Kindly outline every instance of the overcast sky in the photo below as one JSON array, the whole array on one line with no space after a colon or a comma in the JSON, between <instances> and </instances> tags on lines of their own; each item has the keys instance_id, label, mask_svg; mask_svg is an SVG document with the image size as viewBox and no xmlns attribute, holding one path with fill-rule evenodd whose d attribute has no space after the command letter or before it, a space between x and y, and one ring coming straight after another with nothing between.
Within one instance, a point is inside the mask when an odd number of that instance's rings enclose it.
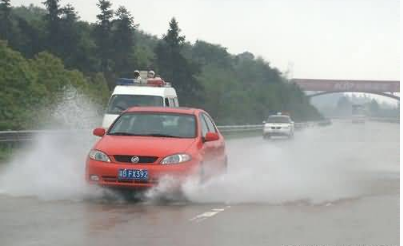
<instances>
[{"instance_id":1,"label":"overcast sky","mask_svg":"<svg viewBox=\"0 0 403 246\"><path fill-rule=\"evenodd\" d=\"M227 47L230 53L238 53L249 51L268 60L272 65L284 71L290 67L294 78L362 79L400 80L399 65L399 0L393 0L150 0L144 1L112 0L114 10L121 5L127 7L142 30L160 36L167 31L170 18L176 17L182 30L188 41L193 42L199 39ZM82 19L93 22L99 10L96 6L97 0L61 0L62 5L70 3L75 7ZM43 0L11 0L12 4L16 6L33 3L42 6Z\"/></svg>"}]
</instances>

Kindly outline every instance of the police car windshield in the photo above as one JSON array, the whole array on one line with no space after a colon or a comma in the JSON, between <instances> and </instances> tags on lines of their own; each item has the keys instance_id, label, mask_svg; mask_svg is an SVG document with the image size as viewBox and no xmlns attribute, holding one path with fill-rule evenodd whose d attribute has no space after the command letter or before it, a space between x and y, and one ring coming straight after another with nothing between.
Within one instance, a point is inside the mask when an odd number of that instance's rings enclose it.
<instances>
[{"instance_id":1,"label":"police car windshield","mask_svg":"<svg viewBox=\"0 0 403 246\"><path fill-rule=\"evenodd\" d=\"M267 122L270 123L290 123L290 118L287 116L271 116L269 117Z\"/></svg>"},{"instance_id":2,"label":"police car windshield","mask_svg":"<svg viewBox=\"0 0 403 246\"><path fill-rule=\"evenodd\" d=\"M132 136L166 137L175 138L196 138L196 121L194 115L170 113L139 112L134 113L130 113L126 113L120 116L108 132L109 135Z\"/></svg>"},{"instance_id":3,"label":"police car windshield","mask_svg":"<svg viewBox=\"0 0 403 246\"><path fill-rule=\"evenodd\" d=\"M159 107L163 106L163 98L160 96L138 95L113 95L110 101L107 109L107 113L110 114L120 114L120 113L128 108L136 106L155 106Z\"/></svg>"}]
</instances>

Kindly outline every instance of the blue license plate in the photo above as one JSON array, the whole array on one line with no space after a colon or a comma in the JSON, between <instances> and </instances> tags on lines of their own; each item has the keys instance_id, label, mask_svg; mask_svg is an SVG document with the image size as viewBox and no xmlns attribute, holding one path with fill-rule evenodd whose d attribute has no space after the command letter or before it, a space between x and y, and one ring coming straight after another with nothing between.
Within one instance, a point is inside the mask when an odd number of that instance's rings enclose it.
<instances>
[{"instance_id":1,"label":"blue license plate","mask_svg":"<svg viewBox=\"0 0 403 246\"><path fill-rule=\"evenodd\" d=\"M123 180L148 180L148 170L144 170L128 169L119 169L118 178L118 179Z\"/></svg>"}]
</instances>

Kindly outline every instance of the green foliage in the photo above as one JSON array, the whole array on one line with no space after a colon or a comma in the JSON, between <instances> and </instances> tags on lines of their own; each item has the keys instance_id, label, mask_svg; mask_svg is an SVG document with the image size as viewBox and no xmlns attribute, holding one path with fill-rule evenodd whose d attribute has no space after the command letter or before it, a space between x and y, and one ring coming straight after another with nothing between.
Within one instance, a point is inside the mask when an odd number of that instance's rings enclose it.
<instances>
[{"instance_id":1,"label":"green foliage","mask_svg":"<svg viewBox=\"0 0 403 246\"><path fill-rule=\"evenodd\" d=\"M147 69L152 67L153 63L155 59L155 54L152 49L148 46L144 45L137 45L135 48L133 56L134 56L136 67L143 68Z\"/></svg>"},{"instance_id":2,"label":"green foliage","mask_svg":"<svg viewBox=\"0 0 403 246\"><path fill-rule=\"evenodd\" d=\"M10 0L0 0L0 38L7 39L9 39L11 34L12 23L11 16L11 7Z\"/></svg>"},{"instance_id":3,"label":"green foliage","mask_svg":"<svg viewBox=\"0 0 403 246\"><path fill-rule=\"evenodd\" d=\"M66 70L61 60L46 52L42 52L37 55L32 60L26 59L19 53L9 48L4 41L0 41L0 87L3 88L0 92L0 130L11 129L22 129L33 128L39 124L44 123L50 119L44 116L49 116L48 112L51 110L60 102L64 89L71 86L88 95L97 103L105 104L109 94L105 82L102 75L98 74L91 78L86 78L83 74L76 70Z\"/></svg>"},{"instance_id":4,"label":"green foliage","mask_svg":"<svg viewBox=\"0 0 403 246\"><path fill-rule=\"evenodd\" d=\"M117 18L113 22L112 38L115 48L112 59L114 60L114 72L122 76L128 76L132 75L133 71L133 64L135 59L134 54L135 50L134 48L135 44L134 33L135 27L133 18L130 13L126 8L121 6L118 9L115 14Z\"/></svg>"},{"instance_id":5,"label":"green foliage","mask_svg":"<svg viewBox=\"0 0 403 246\"><path fill-rule=\"evenodd\" d=\"M111 8L112 5L110 1L104 0L99 0L97 5L100 9L101 13L96 16L98 20L95 26L94 33L94 39L97 46L97 53L99 54L101 67L101 71L105 73L112 71L112 63L111 59L113 47L112 36L112 25L113 11Z\"/></svg>"},{"instance_id":6,"label":"green foliage","mask_svg":"<svg viewBox=\"0 0 403 246\"><path fill-rule=\"evenodd\" d=\"M218 124L259 124L272 111L282 111L289 112L295 120L299 121L316 119L320 118L319 113L310 105L308 100L300 89L296 85L287 83L266 83L250 87L246 87L244 81L239 79L236 74L228 72L228 70L209 65L203 68L202 74L196 78L201 82L204 89L204 98L210 98L200 106L206 109L216 120Z\"/></svg>"},{"instance_id":7,"label":"green foliage","mask_svg":"<svg viewBox=\"0 0 403 246\"><path fill-rule=\"evenodd\" d=\"M192 49L192 59L200 65L205 66L209 64L213 64L221 68L230 68L232 64L231 57L226 48L222 47L219 45L214 45L201 40L197 40L194 45Z\"/></svg>"},{"instance_id":8,"label":"green foliage","mask_svg":"<svg viewBox=\"0 0 403 246\"><path fill-rule=\"evenodd\" d=\"M32 4L28 5L30 6L24 6L14 7L12 10L12 14L16 17L22 18L28 22L30 23L35 22L41 21L46 14L47 13L45 9L38 7Z\"/></svg>"},{"instance_id":9,"label":"green foliage","mask_svg":"<svg viewBox=\"0 0 403 246\"><path fill-rule=\"evenodd\" d=\"M15 148L13 146L1 145L0 146L0 165L6 163L12 155ZM0 127L1 129L1 125Z\"/></svg>"},{"instance_id":10,"label":"green foliage","mask_svg":"<svg viewBox=\"0 0 403 246\"><path fill-rule=\"evenodd\" d=\"M44 19L46 26L45 32L46 34L47 46L46 48L54 54L61 55L62 49L62 45L63 41L62 38L62 34L64 30L62 29L60 16L62 12L62 10L59 4L60 0L47 0L43 3L46 6L47 12L44 17Z\"/></svg>"},{"instance_id":11,"label":"green foliage","mask_svg":"<svg viewBox=\"0 0 403 246\"><path fill-rule=\"evenodd\" d=\"M296 121L317 119L321 116L295 84L289 83L279 71L262 58L256 57L248 51L237 55L230 54L225 47L199 40L192 44L186 41L175 18L171 19L168 30L162 39L139 30L130 12L123 6L114 11L109 0L98 0L99 13L95 24L82 21L72 5L60 6L60 0L46 0L43 5L46 9L33 6L11 8L8 0L0 0L0 37L9 42L2 42L0 48L0 129L17 129L32 128L39 122L46 120L38 110L48 110L60 100L60 94L67 86L74 86L91 97L98 104L104 104L112 89L116 78L131 76L134 69L152 69L165 80L171 82L178 93L181 105L205 108L216 120L219 124L233 124L260 123L267 115L269 111L289 111Z\"/></svg>"}]
</instances>

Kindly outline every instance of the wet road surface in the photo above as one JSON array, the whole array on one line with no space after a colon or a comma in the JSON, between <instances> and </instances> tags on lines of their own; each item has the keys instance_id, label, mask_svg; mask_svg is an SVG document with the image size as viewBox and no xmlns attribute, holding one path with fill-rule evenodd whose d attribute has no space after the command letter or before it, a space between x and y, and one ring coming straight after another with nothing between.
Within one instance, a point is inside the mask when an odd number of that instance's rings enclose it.
<instances>
[{"instance_id":1,"label":"wet road surface","mask_svg":"<svg viewBox=\"0 0 403 246\"><path fill-rule=\"evenodd\" d=\"M151 198L142 202L105 199L101 197L89 198L80 194L71 199L71 194L46 195L46 188L38 184L22 193L3 187L0 196L0 245L232 245L399 245L399 125L369 122L364 125L353 125L349 122L339 122L330 127L308 129L296 133L295 139L288 141L282 140L264 141L261 137L229 140L227 146L230 159L230 169L227 175L213 180L202 188L190 186L184 188L189 201L160 201ZM0 173L0 177L10 175L5 167Z\"/></svg>"}]
</instances>

